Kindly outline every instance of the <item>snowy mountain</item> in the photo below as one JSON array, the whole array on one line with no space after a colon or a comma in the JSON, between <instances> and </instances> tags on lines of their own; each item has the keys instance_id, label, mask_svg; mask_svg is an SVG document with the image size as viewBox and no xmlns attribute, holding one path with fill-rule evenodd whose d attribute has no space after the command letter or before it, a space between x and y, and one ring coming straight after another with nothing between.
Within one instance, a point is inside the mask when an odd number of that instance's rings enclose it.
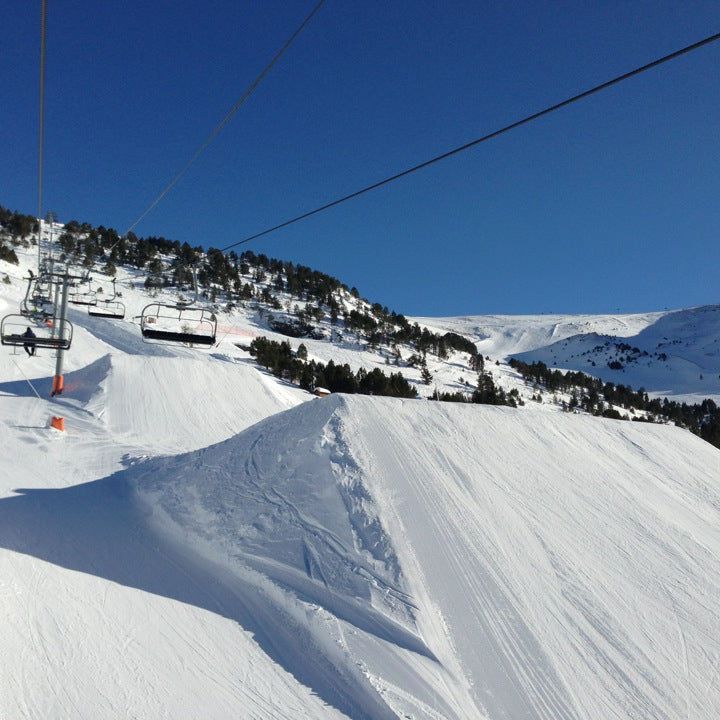
<instances>
[{"instance_id":1,"label":"snowy mountain","mask_svg":"<svg viewBox=\"0 0 720 720\"><path fill-rule=\"evenodd\" d=\"M481 352L504 359L512 357L528 362L540 361L551 367L581 371L604 380L646 389L652 395L693 403L708 397L720 403L720 304L682 310L630 315L526 316L485 316L450 318L415 318L418 322L436 331L462 333L476 341Z\"/></svg>"},{"instance_id":2,"label":"snowy mountain","mask_svg":"<svg viewBox=\"0 0 720 720\"><path fill-rule=\"evenodd\" d=\"M437 718L542 719L571 718L714 719L720 712L718 672L720 593L720 451L683 428L561 412L559 403L530 401L536 393L503 359L550 348L564 361L577 355L585 335L619 338L633 349L664 353L669 357L713 364L713 309L639 316L417 319L440 333L457 333L475 340L495 383L526 403L518 408L426 401L435 390L464 390L477 381L470 352L426 353L433 384L423 383L420 366L409 363L413 344L376 342L326 316L307 319L316 337L289 338L269 325L270 304L253 299L230 309L217 303L218 345L205 352L188 347L149 345L141 340L136 317L148 301L178 297L175 288L146 289L144 272L119 265L126 320L107 320L73 307L74 339L66 360L66 392L51 400L52 352L40 350L34 359L3 346L0 356L0 622L0 716L11 718ZM409 399L334 394L323 400L260 367L246 347L259 336L306 346L309 360L403 373L422 397ZM0 261L0 313L16 312L36 252L19 246L19 266ZM318 305L275 288L275 318L297 318L292 303ZM372 312L372 306L343 290L347 311ZM47 428L52 414L66 418L65 434ZM271 280L252 279L252 270L242 277L264 291Z\"/></svg>"}]
</instances>

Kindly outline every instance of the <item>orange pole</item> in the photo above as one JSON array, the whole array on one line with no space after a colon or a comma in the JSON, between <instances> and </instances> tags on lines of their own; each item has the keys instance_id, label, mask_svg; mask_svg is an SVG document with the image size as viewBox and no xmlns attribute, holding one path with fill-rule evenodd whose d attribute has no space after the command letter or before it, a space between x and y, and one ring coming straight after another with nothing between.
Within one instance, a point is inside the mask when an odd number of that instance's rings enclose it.
<instances>
[{"instance_id":1,"label":"orange pole","mask_svg":"<svg viewBox=\"0 0 720 720\"><path fill-rule=\"evenodd\" d=\"M64 417L53 416L50 423L51 427L59 431L64 432L65 428Z\"/></svg>"},{"instance_id":2,"label":"orange pole","mask_svg":"<svg viewBox=\"0 0 720 720\"><path fill-rule=\"evenodd\" d=\"M53 382L51 394L51 397L62 394L64 387L64 375L55 375L53 378Z\"/></svg>"}]
</instances>

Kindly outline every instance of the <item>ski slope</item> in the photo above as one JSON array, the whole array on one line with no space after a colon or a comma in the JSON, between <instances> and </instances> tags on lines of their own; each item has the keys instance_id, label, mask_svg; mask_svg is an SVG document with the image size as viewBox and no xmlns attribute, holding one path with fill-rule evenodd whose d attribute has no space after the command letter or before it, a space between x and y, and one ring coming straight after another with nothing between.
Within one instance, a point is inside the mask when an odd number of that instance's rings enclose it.
<instances>
[{"instance_id":1,"label":"ski slope","mask_svg":"<svg viewBox=\"0 0 720 720\"><path fill-rule=\"evenodd\" d=\"M581 371L608 381L648 390L651 395L671 398L680 402L697 403L708 397L720 402L720 304L681 310L629 315L594 315L486 316L447 318L417 318L418 322L436 331L451 331L467 335L476 341L478 349L494 359L514 357L529 363L541 360L550 367ZM609 368L611 362L620 362L622 368Z\"/></svg>"},{"instance_id":2,"label":"ski slope","mask_svg":"<svg viewBox=\"0 0 720 720\"><path fill-rule=\"evenodd\" d=\"M640 314L618 315L499 315L446 317L442 318L418 317L411 319L437 332L455 332L472 338L477 342L479 351L492 357L501 359L524 352L537 349L574 336L593 332L599 334L626 337L634 335L664 316L664 311Z\"/></svg>"},{"instance_id":3,"label":"ski slope","mask_svg":"<svg viewBox=\"0 0 720 720\"><path fill-rule=\"evenodd\" d=\"M66 396L49 400L50 377L33 378L30 359L3 354L4 367L13 379L0 383L0 545L0 605L3 611L0 640L4 662L0 664L0 716L11 718L117 718L233 717L245 707L252 718L340 717L271 659L233 615L218 611L234 601L217 590L207 592L218 581L207 566L188 569L184 552L178 558L145 528L144 517L113 477L141 457L194 448L226 438L265 417L298 403L298 394L244 364L234 365L225 360L129 355L105 346L106 354L66 376ZM61 434L47 428L52 413L66 417L67 433ZM17 380L16 361L42 396L38 399L25 379Z\"/></svg>"},{"instance_id":4,"label":"ski slope","mask_svg":"<svg viewBox=\"0 0 720 720\"><path fill-rule=\"evenodd\" d=\"M2 601L9 622L2 626L2 645L13 659L0 670L0 711L9 717L229 717L296 717L535 718L715 718L720 708L717 666L720 632L715 621L720 608L720 534L718 530L720 452L679 429L542 412L337 395L276 414L216 445L167 458L122 461L118 473L101 469L103 437L84 440L83 457L67 458L72 435L45 440L44 473L25 472L21 458L13 458L27 488L16 493L5 471L0 506Z\"/></svg>"},{"instance_id":5,"label":"ski slope","mask_svg":"<svg viewBox=\"0 0 720 720\"><path fill-rule=\"evenodd\" d=\"M127 320L94 319L74 308L75 339L66 359L66 393L49 399L54 359L48 350L33 358L2 348L0 364L0 718L366 718L551 720L609 718L714 720L720 713L720 451L679 428L599 419L533 403L517 409L355 396L333 396L320 400L259 370L242 346L259 333L278 340L248 308L222 315L220 343L209 352L144 344L135 319L149 297L138 287L127 287ZM609 337L646 337L655 344L668 335L702 355L713 338L712 316L655 314L603 318L430 319L438 329L472 334L493 359L602 331ZM367 367L384 366L384 358L347 338L342 344L304 339L311 357ZM24 287L15 276L10 285L0 284L0 312L15 311ZM463 368L452 359L431 366L438 383L452 388ZM48 430L49 417L65 416L67 433ZM502 382L517 382L505 366L493 367Z\"/></svg>"}]
</instances>

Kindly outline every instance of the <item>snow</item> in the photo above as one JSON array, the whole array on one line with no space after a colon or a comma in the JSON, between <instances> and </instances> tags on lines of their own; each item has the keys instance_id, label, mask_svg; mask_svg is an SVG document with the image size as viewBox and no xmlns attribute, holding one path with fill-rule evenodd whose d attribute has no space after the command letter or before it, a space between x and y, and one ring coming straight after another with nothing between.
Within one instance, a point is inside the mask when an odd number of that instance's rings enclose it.
<instances>
[{"instance_id":1,"label":"snow","mask_svg":"<svg viewBox=\"0 0 720 720\"><path fill-rule=\"evenodd\" d=\"M580 334L592 332L623 337L634 335L664 315L661 311L641 314L620 315L499 315L438 318L417 317L411 319L437 332L454 332L465 335L477 341L479 350L496 358L503 358L550 344Z\"/></svg>"},{"instance_id":2,"label":"snow","mask_svg":"<svg viewBox=\"0 0 720 720\"><path fill-rule=\"evenodd\" d=\"M247 309L220 317L219 345L206 353L141 342L136 317L149 299L142 289L123 287L126 321L93 318L74 308L75 339L66 357L66 394L49 399L54 360L49 350L32 359L3 347L0 363L0 718L416 718L567 719L614 718L714 720L720 713L720 451L676 427L604 420L534 404L515 409L333 394L320 400L259 370L241 345L260 333L274 338ZM693 309L685 315L657 313L640 316L424 319L435 328L470 334L493 360L598 333L649 345L676 340L673 351L713 367L714 310ZM371 368L385 364L381 356L355 344L303 339L311 357ZM15 276L11 285L0 284L0 312L14 312L25 288ZM455 357L431 366L437 381L451 387L463 369ZM491 366L502 384L519 383L505 365ZM50 415L65 416L67 433L48 429ZM138 282L128 270L120 270L120 280ZM19 276L24 270L3 264L0 269Z\"/></svg>"},{"instance_id":3,"label":"snow","mask_svg":"<svg viewBox=\"0 0 720 720\"><path fill-rule=\"evenodd\" d=\"M698 403L709 397L720 403L720 304L681 310L629 315L527 316L487 316L448 318L416 318L419 323L437 331L462 333L475 340L480 352L502 360L512 357L528 362L541 361L551 367L581 371L608 381L648 390L650 395L665 397L681 402ZM624 368L615 370L608 367L608 362L620 360ZM639 349L628 361L628 351L620 345Z\"/></svg>"},{"instance_id":4,"label":"snow","mask_svg":"<svg viewBox=\"0 0 720 720\"><path fill-rule=\"evenodd\" d=\"M714 448L676 429L561 415L483 407L468 407L374 398L334 396L278 415L223 443L196 454L150 463L136 482L159 527L242 578L251 567L301 599L327 611L328 634L339 626L345 635L347 668L360 661L368 678L367 692L378 691L393 710L424 718L427 707L441 717L579 718L588 717L714 717L720 709L720 690L713 685L720 634L714 619L720 610L720 534L718 527L720 456ZM199 463L207 469L200 480L194 472ZM325 676L316 692L327 693Z\"/></svg>"}]
</instances>

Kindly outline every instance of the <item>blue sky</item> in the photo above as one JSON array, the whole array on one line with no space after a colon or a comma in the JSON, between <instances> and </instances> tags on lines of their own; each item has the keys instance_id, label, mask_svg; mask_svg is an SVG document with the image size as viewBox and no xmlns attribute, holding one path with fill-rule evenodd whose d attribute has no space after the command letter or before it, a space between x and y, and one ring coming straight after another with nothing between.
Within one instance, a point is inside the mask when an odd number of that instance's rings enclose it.
<instances>
[{"instance_id":1,"label":"blue sky","mask_svg":"<svg viewBox=\"0 0 720 720\"><path fill-rule=\"evenodd\" d=\"M259 240L250 249L316 267L358 287L365 296L407 314L452 314L638 311L718 302L720 203L720 43L716 43L572 107L357 200ZM176 188L135 230L140 235L158 234L196 244L222 246L467 141L720 29L718 2L503 2L404 0L389 3L329 1L268 78ZM78 0L49 0L45 206L64 220L77 219L125 230L188 158L313 5L311 0L232 0L89 3ZM0 205L35 212L39 2L5 3L0 58Z\"/></svg>"}]
</instances>

